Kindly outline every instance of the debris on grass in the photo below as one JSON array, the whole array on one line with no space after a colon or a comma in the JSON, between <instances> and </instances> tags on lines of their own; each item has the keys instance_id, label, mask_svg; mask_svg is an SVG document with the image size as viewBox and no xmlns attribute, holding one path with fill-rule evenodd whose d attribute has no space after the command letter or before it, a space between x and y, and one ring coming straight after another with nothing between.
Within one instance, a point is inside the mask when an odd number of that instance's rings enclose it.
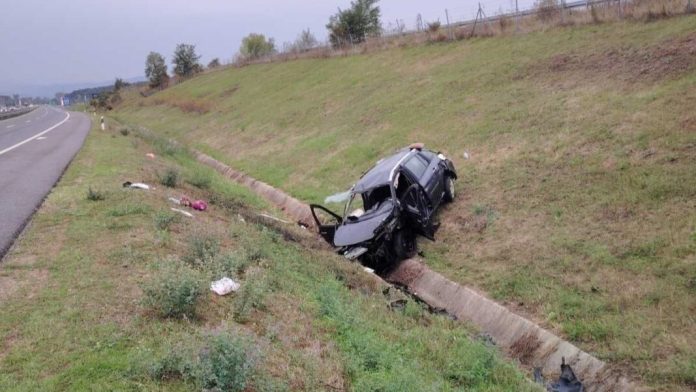
<instances>
[{"instance_id":1,"label":"debris on grass","mask_svg":"<svg viewBox=\"0 0 696 392\"><path fill-rule=\"evenodd\" d=\"M186 211L179 209L175 208L171 208L172 211L177 212L181 214L190 218L194 218L194 215Z\"/></svg>"},{"instance_id":2,"label":"debris on grass","mask_svg":"<svg viewBox=\"0 0 696 392\"><path fill-rule=\"evenodd\" d=\"M126 182L122 184L124 188L148 190L152 188L148 185L144 183L133 183L129 181Z\"/></svg>"},{"instance_id":3,"label":"debris on grass","mask_svg":"<svg viewBox=\"0 0 696 392\"><path fill-rule=\"evenodd\" d=\"M241 286L239 283L227 277L223 277L223 278L217 281L211 282L210 289L218 295L223 296L233 292L237 292Z\"/></svg>"},{"instance_id":4,"label":"debris on grass","mask_svg":"<svg viewBox=\"0 0 696 392\"><path fill-rule=\"evenodd\" d=\"M156 157L157 156L153 153L147 153L146 156L147 157L151 159L155 159Z\"/></svg>"}]
</instances>

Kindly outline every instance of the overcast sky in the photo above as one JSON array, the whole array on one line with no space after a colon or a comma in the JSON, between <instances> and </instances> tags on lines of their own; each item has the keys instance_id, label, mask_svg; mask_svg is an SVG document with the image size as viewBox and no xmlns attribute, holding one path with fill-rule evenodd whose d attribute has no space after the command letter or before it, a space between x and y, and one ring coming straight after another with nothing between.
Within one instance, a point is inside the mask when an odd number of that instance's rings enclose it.
<instances>
[{"instance_id":1,"label":"overcast sky","mask_svg":"<svg viewBox=\"0 0 696 392\"><path fill-rule=\"evenodd\" d=\"M130 78L143 76L145 58L150 51L161 52L169 62L174 48L180 42L195 44L204 64L215 57L228 62L237 51L242 38L252 32L261 33L274 38L280 47L284 41L292 41L301 30L308 28L321 40L328 38L325 26L330 15L336 12L338 7L347 8L351 0L297 0L293 1L267 0L243 1L225 0L0 0L0 24L3 34L0 40L0 95L15 91L26 94L32 91L28 86L70 85L112 81L115 77ZM475 16L478 0L380 0L384 28L398 19L413 27L419 12L426 21L439 19L445 23L445 9L449 10L451 19L460 20L469 19ZM514 0L481 0L487 15L514 9ZM534 0L519 0L520 8L528 7Z\"/></svg>"}]
</instances>

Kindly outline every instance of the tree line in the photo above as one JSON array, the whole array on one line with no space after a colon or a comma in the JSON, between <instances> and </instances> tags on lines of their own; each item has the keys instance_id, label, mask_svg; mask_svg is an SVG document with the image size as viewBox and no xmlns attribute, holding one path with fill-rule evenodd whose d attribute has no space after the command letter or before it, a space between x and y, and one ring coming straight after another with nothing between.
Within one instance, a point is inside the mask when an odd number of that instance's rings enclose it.
<instances>
[{"instance_id":1,"label":"tree line","mask_svg":"<svg viewBox=\"0 0 696 392\"><path fill-rule=\"evenodd\" d=\"M338 48L348 45L358 44L365 41L366 37L381 35L380 9L377 5L379 0L353 0L349 9L343 10L339 8L337 13L331 16L326 27L329 33L329 41L333 47ZM177 45L172 58L173 72L179 79L189 78L205 69L199 62L201 56L197 54L194 45L182 43ZM240 60L253 60L269 56L278 52L273 38L268 38L262 34L253 33L243 38L237 57ZM169 82L168 66L165 58L162 54L155 52L150 52L146 58L145 73L151 88L165 88ZM308 30L304 30L294 42L283 43L282 52L293 53L303 52L315 48L318 44L316 37ZM211 69L220 66L220 59L214 58L206 68Z\"/></svg>"}]
</instances>

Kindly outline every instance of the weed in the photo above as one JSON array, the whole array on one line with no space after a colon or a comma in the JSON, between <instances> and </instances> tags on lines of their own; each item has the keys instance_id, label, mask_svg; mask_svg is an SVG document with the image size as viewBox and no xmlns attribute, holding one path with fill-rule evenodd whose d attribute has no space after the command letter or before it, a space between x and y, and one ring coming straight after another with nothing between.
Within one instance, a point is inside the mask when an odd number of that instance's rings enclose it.
<instances>
[{"instance_id":1,"label":"weed","mask_svg":"<svg viewBox=\"0 0 696 392\"><path fill-rule=\"evenodd\" d=\"M213 235L202 231L195 232L189 239L188 251L181 259L193 267L202 268L214 261L218 255L219 251L219 239Z\"/></svg>"},{"instance_id":2,"label":"weed","mask_svg":"<svg viewBox=\"0 0 696 392\"><path fill-rule=\"evenodd\" d=\"M201 189L208 189L212 181L212 176L209 170L201 168L196 168L190 175L186 180L189 184Z\"/></svg>"},{"instance_id":3,"label":"weed","mask_svg":"<svg viewBox=\"0 0 696 392\"><path fill-rule=\"evenodd\" d=\"M154 223L155 227L159 230L168 230L170 226L180 220L180 216L169 211L165 210L156 213L154 217Z\"/></svg>"},{"instance_id":4,"label":"weed","mask_svg":"<svg viewBox=\"0 0 696 392\"><path fill-rule=\"evenodd\" d=\"M198 273L194 270L179 264L172 260L167 260L161 264L161 268L158 275L154 277L146 284L142 287L144 294L143 304L157 312L158 315L165 318L180 318L182 317L191 318L195 317L198 301L203 292L203 283Z\"/></svg>"},{"instance_id":5,"label":"weed","mask_svg":"<svg viewBox=\"0 0 696 392\"><path fill-rule=\"evenodd\" d=\"M158 175L160 184L170 188L174 188L178 185L179 173L176 169L168 168L163 175Z\"/></svg>"},{"instance_id":6,"label":"weed","mask_svg":"<svg viewBox=\"0 0 696 392\"><path fill-rule=\"evenodd\" d=\"M165 355L151 361L147 366L147 372L150 378L161 381L180 379L194 384L198 390L217 391L243 391L252 379L257 360L251 348L251 342L228 333L222 333L208 336L201 342L196 341L196 337L186 337L187 340L167 347Z\"/></svg>"},{"instance_id":7,"label":"weed","mask_svg":"<svg viewBox=\"0 0 696 392\"><path fill-rule=\"evenodd\" d=\"M109 216L116 217L120 217L132 215L143 215L151 213L151 209L148 205L127 203L115 206L105 213Z\"/></svg>"},{"instance_id":8,"label":"weed","mask_svg":"<svg viewBox=\"0 0 696 392\"><path fill-rule=\"evenodd\" d=\"M248 279L244 284L235 298L234 317L236 321L243 323L248 321L252 311L256 309L262 310L265 309L264 300L268 290L267 280L259 274L256 274Z\"/></svg>"},{"instance_id":9,"label":"weed","mask_svg":"<svg viewBox=\"0 0 696 392\"><path fill-rule=\"evenodd\" d=\"M198 377L196 384L201 388L205 390L239 391L245 390L253 370L255 361L249 353L248 343L229 334L219 334L211 337L203 350L200 351Z\"/></svg>"},{"instance_id":10,"label":"weed","mask_svg":"<svg viewBox=\"0 0 696 392\"><path fill-rule=\"evenodd\" d=\"M103 192L94 189L90 186L88 189L86 199L90 201L100 201L105 200L105 195Z\"/></svg>"},{"instance_id":11,"label":"weed","mask_svg":"<svg viewBox=\"0 0 696 392\"><path fill-rule=\"evenodd\" d=\"M120 132L120 134L124 136L128 136L130 132L130 130L128 128L124 127L122 127L119 132Z\"/></svg>"}]
</instances>

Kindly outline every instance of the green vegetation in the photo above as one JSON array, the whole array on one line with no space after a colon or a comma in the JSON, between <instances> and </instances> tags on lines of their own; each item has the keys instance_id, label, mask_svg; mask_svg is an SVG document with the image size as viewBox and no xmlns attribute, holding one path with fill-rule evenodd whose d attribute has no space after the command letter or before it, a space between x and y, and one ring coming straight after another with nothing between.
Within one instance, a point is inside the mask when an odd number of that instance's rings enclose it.
<instances>
[{"instance_id":1,"label":"green vegetation","mask_svg":"<svg viewBox=\"0 0 696 392\"><path fill-rule=\"evenodd\" d=\"M535 390L514 367L504 362L495 350L470 339L469 333L460 323L410 307L409 312L390 312L387 306L399 293L383 294L383 287L357 267L327 251L310 251L285 237L302 239L308 233L292 226L264 226L247 219L257 212L281 213L210 170L210 185L205 191L182 183L177 191L212 202L208 211L172 224L169 218L168 188L143 191L122 188L120 184L137 173L142 182L153 183L162 167L172 167L183 173L209 170L199 166L183 148L166 142L141 129L133 129L138 138L113 137L116 132L93 132L22 238L0 267L0 391L67 390L244 390L267 391L300 390L312 391L357 390L369 385L384 391L402 384L404 391L472 389L490 391ZM227 275L242 284L241 292L219 298L207 290L210 281ZM108 202L96 203L85 199L85 183L108 192ZM415 382L411 385L395 380L400 374ZM155 161L144 156L154 149L160 155Z\"/></svg>"},{"instance_id":2,"label":"green vegetation","mask_svg":"<svg viewBox=\"0 0 696 392\"><path fill-rule=\"evenodd\" d=\"M170 317L174 318L185 317L190 319L195 317L196 313L196 307L205 287L200 275L186 266L178 264L176 260L165 260L160 265L160 271L152 280L143 286L144 299L143 301L144 305L153 309L161 316L166 318Z\"/></svg>"},{"instance_id":3,"label":"green vegetation","mask_svg":"<svg viewBox=\"0 0 696 392\"><path fill-rule=\"evenodd\" d=\"M115 115L125 123L147 126L157 135L177 140L309 202L320 202L329 195L346 189L379 158L417 140L452 157L460 172L457 201L442 212L437 242L420 241L427 263L451 278L478 288L505 303L512 303L601 358L623 367L647 384L672 390L687 390L693 385L696 338L693 322L696 244L694 240L696 185L696 119L691 101L696 99L693 46L696 16L683 16L649 22L623 22L549 29L545 32L397 48L367 55L288 62L214 71L148 98L130 96ZM207 112L183 111L183 103L205 107Z\"/></svg>"},{"instance_id":4,"label":"green vegetation","mask_svg":"<svg viewBox=\"0 0 696 392\"><path fill-rule=\"evenodd\" d=\"M168 168L160 177L159 175L159 180L160 184L170 188L175 188L178 184L179 178L179 174L178 170L172 168Z\"/></svg>"}]
</instances>

